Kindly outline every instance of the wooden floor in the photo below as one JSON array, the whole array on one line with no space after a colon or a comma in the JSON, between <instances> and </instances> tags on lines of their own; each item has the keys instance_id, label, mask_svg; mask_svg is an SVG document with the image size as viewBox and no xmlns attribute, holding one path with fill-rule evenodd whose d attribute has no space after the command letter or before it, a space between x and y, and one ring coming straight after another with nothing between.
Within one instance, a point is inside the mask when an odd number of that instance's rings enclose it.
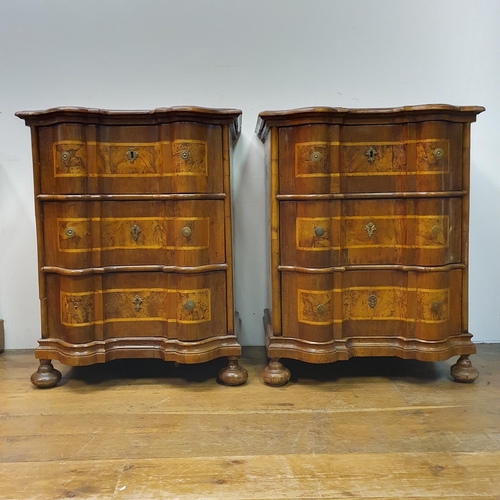
<instances>
[{"instance_id":1,"label":"wooden floor","mask_svg":"<svg viewBox=\"0 0 500 500\"><path fill-rule=\"evenodd\" d=\"M42 390L32 387L28 378L37 366L32 351L10 351L0 355L0 499L167 499L356 499L500 499L500 345L478 345L478 355L470 357L481 375L473 385L453 383L448 368L454 361L427 363L389 358L364 358L322 366L291 362L285 363L292 371L292 381L282 389L264 386L260 374L266 363L263 348L247 348L241 363L250 371L247 385L233 388L216 384L214 377L224 360L196 366L177 366L159 361L126 360L82 368L71 368L55 363L65 377L57 388Z\"/></svg>"}]
</instances>

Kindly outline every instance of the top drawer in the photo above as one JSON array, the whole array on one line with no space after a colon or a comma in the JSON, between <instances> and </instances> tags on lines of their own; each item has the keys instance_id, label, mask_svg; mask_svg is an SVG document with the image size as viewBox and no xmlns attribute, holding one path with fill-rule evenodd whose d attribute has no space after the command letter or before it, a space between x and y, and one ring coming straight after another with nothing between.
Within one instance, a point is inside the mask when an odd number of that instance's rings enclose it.
<instances>
[{"instance_id":1,"label":"top drawer","mask_svg":"<svg viewBox=\"0 0 500 500\"><path fill-rule=\"evenodd\" d=\"M221 125L211 125L188 122L176 122L168 124L137 126L113 125L58 124L39 127L39 146L41 177L41 191L46 194L123 193L223 193L222 130Z\"/></svg>"},{"instance_id":2,"label":"top drawer","mask_svg":"<svg viewBox=\"0 0 500 500\"><path fill-rule=\"evenodd\" d=\"M462 189L462 124L440 121L423 122L388 125L328 125L320 124L283 127L279 128L279 194L333 193L373 193L446 191Z\"/></svg>"}]
</instances>

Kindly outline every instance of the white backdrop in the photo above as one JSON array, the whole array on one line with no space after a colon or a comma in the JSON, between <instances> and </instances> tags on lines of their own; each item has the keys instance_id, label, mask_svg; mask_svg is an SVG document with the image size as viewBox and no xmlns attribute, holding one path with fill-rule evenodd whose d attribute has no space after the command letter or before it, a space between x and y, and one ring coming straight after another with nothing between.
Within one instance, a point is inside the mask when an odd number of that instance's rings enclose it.
<instances>
[{"instance_id":1,"label":"white backdrop","mask_svg":"<svg viewBox=\"0 0 500 500\"><path fill-rule=\"evenodd\" d=\"M487 110L472 127L470 282L470 330L478 341L500 341L500 270L496 258L500 244L500 178L498 167L500 152L500 4L497 0L422 0L415 2L396 0L191 0L187 1L119 0L0 0L0 317L5 320L6 348L34 348L39 335L39 316L32 172L29 130L14 115L15 111L68 105L122 109L142 109L178 105L242 108L244 129L235 151L233 178L235 257L235 301L243 323L242 344L263 345L262 311L267 305L267 228L263 146L253 133L258 111L309 106L380 107L430 103L485 106Z\"/></svg>"}]
</instances>

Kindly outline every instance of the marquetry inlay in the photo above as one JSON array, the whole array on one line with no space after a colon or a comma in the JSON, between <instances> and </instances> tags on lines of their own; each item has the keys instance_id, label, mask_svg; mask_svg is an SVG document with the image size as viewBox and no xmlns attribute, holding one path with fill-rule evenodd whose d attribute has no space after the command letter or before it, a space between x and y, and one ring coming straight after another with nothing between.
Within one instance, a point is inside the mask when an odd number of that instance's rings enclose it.
<instances>
[{"instance_id":1,"label":"marquetry inlay","mask_svg":"<svg viewBox=\"0 0 500 500\"><path fill-rule=\"evenodd\" d=\"M298 321L306 324L325 325L332 324L334 320L333 317L333 290L309 290L297 289L298 305Z\"/></svg>"},{"instance_id":2,"label":"marquetry inlay","mask_svg":"<svg viewBox=\"0 0 500 500\"><path fill-rule=\"evenodd\" d=\"M182 290L159 288L135 288L133 289L111 289L77 293L61 292L61 323L66 326L80 327L94 324L115 323L127 321L152 321L175 322L182 324L193 324L211 321L211 289ZM103 318L96 318L94 311L94 297L103 303ZM192 303L192 307L185 308L187 301Z\"/></svg>"},{"instance_id":3,"label":"marquetry inlay","mask_svg":"<svg viewBox=\"0 0 500 500\"><path fill-rule=\"evenodd\" d=\"M53 152L54 177L81 177L87 175L87 150L86 143L79 141L67 141L54 142L52 150Z\"/></svg>"},{"instance_id":4,"label":"marquetry inlay","mask_svg":"<svg viewBox=\"0 0 500 500\"><path fill-rule=\"evenodd\" d=\"M207 143L203 141L187 140L177 140L172 142L172 149L173 163L174 167L173 171L178 174L187 175L194 175L203 176L208 174L207 157Z\"/></svg>"},{"instance_id":5,"label":"marquetry inlay","mask_svg":"<svg viewBox=\"0 0 500 500\"><path fill-rule=\"evenodd\" d=\"M88 326L94 324L94 292L69 293L61 291L60 296L61 325L69 326Z\"/></svg>"},{"instance_id":6,"label":"marquetry inlay","mask_svg":"<svg viewBox=\"0 0 500 500\"><path fill-rule=\"evenodd\" d=\"M339 174L333 174L330 170L330 156L329 151L330 147L330 143L324 142L310 142L306 143L296 143L295 148L295 173L296 177L324 177Z\"/></svg>"},{"instance_id":7,"label":"marquetry inlay","mask_svg":"<svg viewBox=\"0 0 500 500\"><path fill-rule=\"evenodd\" d=\"M157 249L190 251L207 249L210 245L210 217L112 217L108 218L57 218L59 238L58 245L58 251L73 253L104 250L133 249ZM134 226L141 229L136 231L137 237L131 236L131 228ZM92 241L92 235L93 229L99 236L99 241ZM190 228L189 237L183 235L184 228ZM73 230L70 236L67 231L68 227Z\"/></svg>"}]
</instances>

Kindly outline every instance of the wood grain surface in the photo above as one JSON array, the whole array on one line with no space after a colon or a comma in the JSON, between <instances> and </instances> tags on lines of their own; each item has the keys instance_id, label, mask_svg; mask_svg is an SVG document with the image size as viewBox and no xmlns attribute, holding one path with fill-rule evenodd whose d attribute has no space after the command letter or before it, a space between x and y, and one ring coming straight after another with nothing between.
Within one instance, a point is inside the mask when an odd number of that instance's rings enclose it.
<instances>
[{"instance_id":1,"label":"wood grain surface","mask_svg":"<svg viewBox=\"0 0 500 500\"><path fill-rule=\"evenodd\" d=\"M460 107L438 104L384 109L309 108L260 112L256 132L265 145L269 192L270 276L270 310L264 313L267 352L270 362L266 377L272 386L286 383L285 371L276 364L281 356L312 363L327 363L355 356L395 356L436 362L459 354L464 356L452 373L456 380L470 382L478 375L467 357L475 351L468 328L468 246L470 125L485 108L476 106Z\"/></svg>"},{"instance_id":2,"label":"wood grain surface","mask_svg":"<svg viewBox=\"0 0 500 500\"><path fill-rule=\"evenodd\" d=\"M154 360L122 360L97 366L72 368L55 363L64 375L59 387L49 390L38 390L27 381L33 366L33 351L6 351L0 358L0 390L3 398L0 413L0 499L130 499L358 499L500 499L500 345L479 345L475 363L481 374L475 385L453 384L448 370L453 361L427 363L390 358L357 358L345 363L310 365L284 359L293 374L290 384L281 388L266 387L260 375L266 363L264 348L246 348L241 361L250 373L246 386L230 388L212 383L215 372L225 363L221 358L192 368Z\"/></svg>"},{"instance_id":3,"label":"wood grain surface","mask_svg":"<svg viewBox=\"0 0 500 500\"><path fill-rule=\"evenodd\" d=\"M41 306L41 337L36 353L41 365L31 379L35 385L46 387L57 384L60 372L54 372L49 360L80 366L128 357L153 358L184 363L198 363L224 356L231 358L220 379L231 385L246 381L236 359L242 352L235 335L233 291L230 180L232 149L241 129L241 111L232 109L213 109L193 107L176 107L142 111L117 111L81 108L55 108L43 111L28 111L16 113L31 128L39 273L39 294Z\"/></svg>"}]
</instances>

